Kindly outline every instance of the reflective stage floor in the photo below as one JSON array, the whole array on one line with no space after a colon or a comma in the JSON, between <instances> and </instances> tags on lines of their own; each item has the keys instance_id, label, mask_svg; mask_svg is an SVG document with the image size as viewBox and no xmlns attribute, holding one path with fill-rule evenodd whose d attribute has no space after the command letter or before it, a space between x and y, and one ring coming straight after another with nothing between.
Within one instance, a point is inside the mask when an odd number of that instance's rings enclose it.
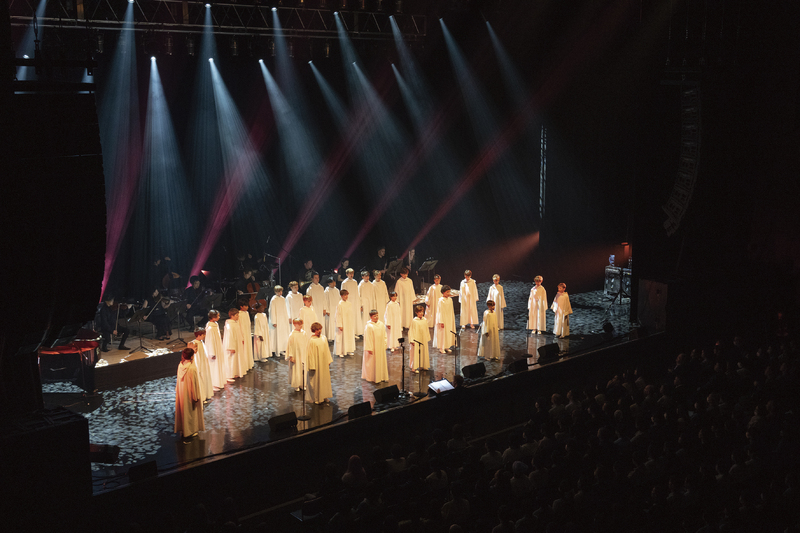
<instances>
[{"instance_id":1,"label":"reflective stage floor","mask_svg":"<svg viewBox=\"0 0 800 533\"><path fill-rule=\"evenodd\" d=\"M206 404L204 413L206 430L186 444L173 433L175 376L157 379L136 386L115 388L86 397L71 384L51 383L43 386L45 406L62 405L85 416L89 422L91 443L117 445L121 449L118 461L113 465L92 463L95 492L111 489L127 482L126 472L130 466L155 460L161 473L201 460L206 460L270 442L270 430L268 422L271 417L293 411L299 416L303 409L302 395L289 387L288 362L274 359L256 365L247 375L220 391ZM504 286L509 307L505 311L505 329L500 332L504 361L485 361L487 377L501 373L508 363L529 354L528 363L535 372L539 346L556 342L564 355L583 353L626 340L630 329L628 299L614 303L600 291L570 295L574 313L571 320L571 335L565 339L556 339L552 333L552 313L548 313L548 334L529 335L525 328L527 320L527 297L531 283L506 282ZM406 389L412 392L425 391L432 380L451 379L463 367L477 362L478 330L464 329L460 336L460 355L440 354L434 347L431 351L431 370L414 375L402 364L403 352L389 353L389 381L377 385L361 379L362 342L358 340L355 355L342 358L334 357L331 372L334 397L330 404L304 406L312 419L298 422L298 432L346 419L349 406L366 401L374 402L373 392L377 389L396 384L401 389L404 376ZM602 333L602 324L608 320L614 327L612 335ZM479 291L485 295L489 284L479 284ZM481 315L485 304L478 307Z\"/></svg>"}]
</instances>

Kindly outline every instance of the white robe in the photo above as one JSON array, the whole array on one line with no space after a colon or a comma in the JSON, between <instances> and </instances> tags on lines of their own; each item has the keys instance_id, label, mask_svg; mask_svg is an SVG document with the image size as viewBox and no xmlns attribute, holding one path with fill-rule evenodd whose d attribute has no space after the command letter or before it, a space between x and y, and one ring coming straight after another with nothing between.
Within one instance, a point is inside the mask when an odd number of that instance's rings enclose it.
<instances>
[{"instance_id":1,"label":"white robe","mask_svg":"<svg viewBox=\"0 0 800 533\"><path fill-rule=\"evenodd\" d=\"M312 336L308 343L307 351L308 369L308 375L307 379L308 387L306 394L308 401L316 403L322 403L325 399L333 396L330 371L330 365L332 361L327 339L323 336L318 337Z\"/></svg>"},{"instance_id":2,"label":"white robe","mask_svg":"<svg viewBox=\"0 0 800 533\"><path fill-rule=\"evenodd\" d=\"M476 283L474 279L470 278L469 282L465 279L461 281L459 292L460 310L460 324L462 327L468 325L478 325L479 319L477 309L477 301L479 297Z\"/></svg>"},{"instance_id":3,"label":"white robe","mask_svg":"<svg viewBox=\"0 0 800 533\"><path fill-rule=\"evenodd\" d=\"M317 317L315 309L312 304L312 306L302 308L299 313L298 318L303 321L303 330L307 339L308 339L312 336L311 327L313 323L317 321Z\"/></svg>"},{"instance_id":4,"label":"white robe","mask_svg":"<svg viewBox=\"0 0 800 533\"><path fill-rule=\"evenodd\" d=\"M557 293L551 307L555 313L554 328L554 335L565 337L569 335L569 315L572 314L572 309L567 291L562 293Z\"/></svg>"},{"instance_id":5,"label":"white robe","mask_svg":"<svg viewBox=\"0 0 800 533\"><path fill-rule=\"evenodd\" d=\"M349 278L342 282L341 289L349 291L349 297L348 301L350 302L354 319L354 335L358 335L362 330L363 332L364 325L361 314L361 305L358 287L358 282L354 279L349 279Z\"/></svg>"},{"instance_id":6,"label":"white robe","mask_svg":"<svg viewBox=\"0 0 800 533\"><path fill-rule=\"evenodd\" d=\"M198 376L200 381L200 390L203 401L213 397L214 393L213 388L211 372L208 358L205 349L204 343L198 339L187 343L194 347L195 353L193 361L197 369Z\"/></svg>"},{"instance_id":7,"label":"white robe","mask_svg":"<svg viewBox=\"0 0 800 533\"><path fill-rule=\"evenodd\" d=\"M451 298L442 296L439 300L437 306L437 310L436 327L434 331L434 344L442 354L448 349L455 344L455 320L454 316L453 303Z\"/></svg>"},{"instance_id":8,"label":"white robe","mask_svg":"<svg viewBox=\"0 0 800 533\"><path fill-rule=\"evenodd\" d=\"M271 329L270 333L271 351L280 358L280 354L285 352L291 328L288 321L289 320L286 302L284 297L276 295L271 298L269 313L269 318Z\"/></svg>"},{"instance_id":9,"label":"white robe","mask_svg":"<svg viewBox=\"0 0 800 533\"><path fill-rule=\"evenodd\" d=\"M499 359L501 354L500 353L499 330L497 321L498 317L496 313L492 313L488 309L484 312L483 321L479 331L480 337L477 355L486 359L486 360Z\"/></svg>"},{"instance_id":10,"label":"white robe","mask_svg":"<svg viewBox=\"0 0 800 533\"><path fill-rule=\"evenodd\" d=\"M413 306L416 299L416 295L413 286L413 281L409 278L401 278L396 281L395 290L398 296L397 300L401 307L401 312L402 328L409 328L414 317Z\"/></svg>"},{"instance_id":11,"label":"white robe","mask_svg":"<svg viewBox=\"0 0 800 533\"><path fill-rule=\"evenodd\" d=\"M387 345L390 350L393 350L401 345L400 344L397 339L402 337L401 307L397 301L393 302L391 301L387 304L384 316L384 322L387 328Z\"/></svg>"},{"instance_id":12,"label":"white robe","mask_svg":"<svg viewBox=\"0 0 800 533\"><path fill-rule=\"evenodd\" d=\"M199 379L196 366L190 361L181 361L178 367L177 374L175 405L175 417L174 432L186 437L190 436L197 432L205 429L203 414L203 402Z\"/></svg>"},{"instance_id":13,"label":"white robe","mask_svg":"<svg viewBox=\"0 0 800 533\"><path fill-rule=\"evenodd\" d=\"M336 326L336 315L338 304L341 300L339 291L335 286L330 288L330 286L325 289L325 306L327 314L325 317L325 321L323 324L325 327L324 331L326 338L335 340L337 331Z\"/></svg>"},{"instance_id":14,"label":"white robe","mask_svg":"<svg viewBox=\"0 0 800 533\"><path fill-rule=\"evenodd\" d=\"M379 312L379 316L384 315L386 306L390 300L386 283L382 280L376 280L371 282L374 288L375 300L375 309Z\"/></svg>"},{"instance_id":15,"label":"white robe","mask_svg":"<svg viewBox=\"0 0 800 533\"><path fill-rule=\"evenodd\" d=\"M271 357L272 353L269 330L268 318L265 312L255 314L254 327L254 335L253 339L254 347L254 360L259 361L265 361ZM263 337L263 341L259 339Z\"/></svg>"},{"instance_id":16,"label":"white robe","mask_svg":"<svg viewBox=\"0 0 800 533\"><path fill-rule=\"evenodd\" d=\"M242 365L243 361L241 353L244 349L244 343L241 334L241 329L238 322L232 319L227 319L224 327L223 348L227 356L227 360L228 366L226 376L229 379L238 378L245 375L247 368Z\"/></svg>"},{"instance_id":17,"label":"white robe","mask_svg":"<svg viewBox=\"0 0 800 533\"><path fill-rule=\"evenodd\" d=\"M312 282L308 287L306 291L306 295L312 295L312 306L316 312L317 316L316 321L325 327L325 312L329 310L326 305L325 288L319 283L315 284Z\"/></svg>"},{"instance_id":18,"label":"white robe","mask_svg":"<svg viewBox=\"0 0 800 533\"><path fill-rule=\"evenodd\" d=\"M298 318L299 313L303 306L303 296L300 292L295 293L290 291L285 298L287 310L290 319Z\"/></svg>"},{"instance_id":19,"label":"white robe","mask_svg":"<svg viewBox=\"0 0 800 533\"><path fill-rule=\"evenodd\" d=\"M308 340L303 330L293 330L289 336L286 353L286 357L289 362L289 368L290 386L296 389L304 387L303 378L303 372L306 362L306 352ZM289 359L294 357L294 363Z\"/></svg>"},{"instance_id":20,"label":"white robe","mask_svg":"<svg viewBox=\"0 0 800 533\"><path fill-rule=\"evenodd\" d=\"M352 305L349 301L340 300L335 313L335 325L336 331L334 341L334 355L343 355L355 352L355 338L354 317L351 309Z\"/></svg>"},{"instance_id":21,"label":"white robe","mask_svg":"<svg viewBox=\"0 0 800 533\"><path fill-rule=\"evenodd\" d=\"M254 367L253 358L253 352L252 329L250 316L248 311L240 311L238 321L240 328L241 335L243 343L243 349L239 354L241 360L240 364L246 373L248 371Z\"/></svg>"},{"instance_id":22,"label":"white robe","mask_svg":"<svg viewBox=\"0 0 800 533\"><path fill-rule=\"evenodd\" d=\"M371 321L365 326L364 333L364 337L362 365L362 378L375 383L379 383L383 381L388 381L388 363L386 351L387 347L387 343L385 326L379 319L376 323Z\"/></svg>"},{"instance_id":23,"label":"white robe","mask_svg":"<svg viewBox=\"0 0 800 533\"><path fill-rule=\"evenodd\" d=\"M362 322L365 324L370 321L370 310L377 309L376 305L374 287L370 282L362 279L358 286L360 302L361 302L362 313Z\"/></svg>"},{"instance_id":24,"label":"white robe","mask_svg":"<svg viewBox=\"0 0 800 533\"><path fill-rule=\"evenodd\" d=\"M546 325L547 295L545 288L539 284L538 288L535 284L531 290L528 302L528 307L529 315L527 329L538 331L546 331Z\"/></svg>"},{"instance_id":25,"label":"white robe","mask_svg":"<svg viewBox=\"0 0 800 533\"><path fill-rule=\"evenodd\" d=\"M214 321L209 321L206 325L206 339L205 344L208 357L211 375L211 382L213 386L218 389L222 389L227 383L227 354L223 348L218 323Z\"/></svg>"},{"instance_id":26,"label":"white robe","mask_svg":"<svg viewBox=\"0 0 800 533\"><path fill-rule=\"evenodd\" d=\"M428 327L435 327L437 308L438 302L441 297L442 284L432 284L429 288L426 294L426 303L427 305L425 315L428 322Z\"/></svg>"},{"instance_id":27,"label":"white robe","mask_svg":"<svg viewBox=\"0 0 800 533\"><path fill-rule=\"evenodd\" d=\"M409 331L410 352L409 363L412 370L425 369L429 369L430 365L428 344L430 341L430 333L427 323L427 319L415 317L412 322L412 325Z\"/></svg>"},{"instance_id":28,"label":"white robe","mask_svg":"<svg viewBox=\"0 0 800 533\"><path fill-rule=\"evenodd\" d=\"M486 301L492 300L496 303L495 313L497 317L497 325L499 329L504 329L504 314L503 309L507 307L504 295L503 287L499 284L494 284L493 282L489 289Z\"/></svg>"}]
</instances>

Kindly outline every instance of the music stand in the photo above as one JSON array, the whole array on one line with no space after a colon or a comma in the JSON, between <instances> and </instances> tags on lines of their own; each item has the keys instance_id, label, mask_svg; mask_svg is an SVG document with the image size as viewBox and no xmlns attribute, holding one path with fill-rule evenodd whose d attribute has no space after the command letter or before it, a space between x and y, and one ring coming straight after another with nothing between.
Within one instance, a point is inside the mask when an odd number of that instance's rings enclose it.
<instances>
[{"instance_id":1,"label":"music stand","mask_svg":"<svg viewBox=\"0 0 800 533\"><path fill-rule=\"evenodd\" d=\"M402 337L397 339L401 345L402 349L401 372L401 390L399 395L405 398L409 397L410 393L405 390L405 338Z\"/></svg>"},{"instance_id":2,"label":"music stand","mask_svg":"<svg viewBox=\"0 0 800 533\"><path fill-rule=\"evenodd\" d=\"M431 285L430 278L430 274L438 262L438 260L433 259L429 258L418 268L418 272L427 272L427 282L430 287L430 283Z\"/></svg>"},{"instance_id":3,"label":"music stand","mask_svg":"<svg viewBox=\"0 0 800 533\"><path fill-rule=\"evenodd\" d=\"M147 308L142 308L138 311L137 311L127 320L128 324L135 322L139 325L137 325L138 336L140 343L139 347L137 347L130 351L131 354L140 351L144 352L153 350L152 348L144 346L142 332L141 327L141 323L145 317L149 314Z\"/></svg>"},{"instance_id":4,"label":"music stand","mask_svg":"<svg viewBox=\"0 0 800 533\"><path fill-rule=\"evenodd\" d=\"M392 261L388 264L386 269L386 273L392 276L393 279L396 279L398 275L398 271L402 268L403 264L403 259L399 259Z\"/></svg>"},{"instance_id":5,"label":"music stand","mask_svg":"<svg viewBox=\"0 0 800 533\"><path fill-rule=\"evenodd\" d=\"M302 396L302 412L301 416L297 417L297 420L304 421L309 421L312 417L306 413L306 404L307 380L307 371L306 366L307 360L301 363L302 367L303 377L303 388L301 392Z\"/></svg>"}]
</instances>

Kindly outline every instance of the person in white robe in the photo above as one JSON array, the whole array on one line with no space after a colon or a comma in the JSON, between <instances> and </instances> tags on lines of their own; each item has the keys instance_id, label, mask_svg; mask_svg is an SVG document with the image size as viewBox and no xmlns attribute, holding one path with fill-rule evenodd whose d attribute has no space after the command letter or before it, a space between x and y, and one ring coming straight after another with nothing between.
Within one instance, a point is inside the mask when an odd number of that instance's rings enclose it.
<instances>
[{"instance_id":1,"label":"person in white robe","mask_svg":"<svg viewBox=\"0 0 800 533\"><path fill-rule=\"evenodd\" d=\"M223 388L227 383L227 357L223 347L218 323L220 316L218 311L211 309L208 314L209 320L206 325L206 350L209 360L212 386L218 390Z\"/></svg>"},{"instance_id":2,"label":"person in white robe","mask_svg":"<svg viewBox=\"0 0 800 533\"><path fill-rule=\"evenodd\" d=\"M370 315L370 322L365 326L364 333L363 351L364 355L362 359L362 378L375 383L379 383L384 381L388 381L388 363L386 351L387 347L387 342L385 325L380 321L377 310L371 310Z\"/></svg>"},{"instance_id":3,"label":"person in white robe","mask_svg":"<svg viewBox=\"0 0 800 533\"><path fill-rule=\"evenodd\" d=\"M194 332L195 339L186 344L194 350L195 354L193 361L197 369L198 375L200 382L200 389L203 401L213 398L214 392L210 367L208 358L205 349L204 341L206 337L206 333L204 329L200 329Z\"/></svg>"},{"instance_id":4,"label":"person in white robe","mask_svg":"<svg viewBox=\"0 0 800 533\"><path fill-rule=\"evenodd\" d=\"M349 294L349 299L351 306L354 319L354 334L359 336L361 331L363 331L364 325L361 313L361 305L359 295L358 283L354 278L354 270L351 268L347 268L346 273L347 279L341 283L341 290L347 290Z\"/></svg>"},{"instance_id":5,"label":"person in white robe","mask_svg":"<svg viewBox=\"0 0 800 533\"><path fill-rule=\"evenodd\" d=\"M299 319L294 319L293 324L294 328L289 337L287 346L286 357L289 363L289 374L291 387L296 391L300 391L304 386L304 371L306 363L306 351L308 339L303 330L303 322Z\"/></svg>"},{"instance_id":6,"label":"person in white robe","mask_svg":"<svg viewBox=\"0 0 800 533\"><path fill-rule=\"evenodd\" d=\"M286 299L287 312L289 317L288 322L290 328L291 326L291 320L298 317L299 313L303 306L303 295L298 290L299 286L297 281L290 281L289 286L290 292L287 294Z\"/></svg>"},{"instance_id":7,"label":"person in white robe","mask_svg":"<svg viewBox=\"0 0 800 533\"><path fill-rule=\"evenodd\" d=\"M298 318L305 324L303 329L307 339L308 339L312 336L312 332L310 330L309 325L317 322L317 315L313 305L313 297L304 294L303 299L304 306L298 314Z\"/></svg>"},{"instance_id":8,"label":"person in white robe","mask_svg":"<svg viewBox=\"0 0 800 533\"><path fill-rule=\"evenodd\" d=\"M197 369L192 360L194 355L193 349L188 347L183 350L181 355L182 359L178 367L175 398L175 417L174 432L186 439L193 437L200 431L205 430L203 412L203 401Z\"/></svg>"},{"instance_id":9,"label":"person in white robe","mask_svg":"<svg viewBox=\"0 0 800 533\"><path fill-rule=\"evenodd\" d=\"M469 269L464 272L465 279L461 281L459 292L460 312L460 325L463 327L468 326L474 329L477 325L479 321L477 309L477 303L479 296L476 283L472 278L472 273Z\"/></svg>"},{"instance_id":10,"label":"person in white robe","mask_svg":"<svg viewBox=\"0 0 800 533\"><path fill-rule=\"evenodd\" d=\"M427 319L429 328L435 328L436 315L438 302L442 295L441 276L437 274L434 277L434 282L428 289L426 296L426 308L425 315Z\"/></svg>"},{"instance_id":11,"label":"person in white robe","mask_svg":"<svg viewBox=\"0 0 800 533\"><path fill-rule=\"evenodd\" d=\"M425 306L419 304L415 310L416 316L409 331L410 353L409 362L412 372L417 373L421 370L426 370L430 367L428 342L429 343L431 339L427 320L424 316L425 310Z\"/></svg>"},{"instance_id":12,"label":"person in white robe","mask_svg":"<svg viewBox=\"0 0 800 533\"><path fill-rule=\"evenodd\" d=\"M242 367L246 372L254 367L253 352L253 341L251 320L249 310L249 303L246 299L239 302L239 310L240 310L238 322L240 328L243 345L243 349L240 353Z\"/></svg>"},{"instance_id":13,"label":"person in white robe","mask_svg":"<svg viewBox=\"0 0 800 533\"><path fill-rule=\"evenodd\" d=\"M403 335L401 313L401 309L400 305L397 301L398 297L396 292L393 291L390 295L390 302L387 304L384 315L384 320L387 330L387 348L393 351L401 346L398 340Z\"/></svg>"},{"instance_id":14,"label":"person in white robe","mask_svg":"<svg viewBox=\"0 0 800 533\"><path fill-rule=\"evenodd\" d=\"M507 307L504 295L504 291L502 285L500 285L500 276L496 274L492 277L493 283L488 292L487 299L487 304L489 300L495 302L495 311L498 329L504 329L504 313L503 309Z\"/></svg>"},{"instance_id":15,"label":"person in white robe","mask_svg":"<svg viewBox=\"0 0 800 533\"><path fill-rule=\"evenodd\" d=\"M339 292L341 299L337 306L337 310L335 313L336 334L334 342L334 354L340 357L353 354L355 350L355 319L351 309L352 305L349 301L349 292L346 288Z\"/></svg>"},{"instance_id":16,"label":"person in white robe","mask_svg":"<svg viewBox=\"0 0 800 533\"><path fill-rule=\"evenodd\" d=\"M389 295L386 283L382 279L382 274L380 270L374 270L373 272L374 280L371 282L374 288L375 300L375 308L381 316L385 311L385 308L389 301Z\"/></svg>"},{"instance_id":17,"label":"person in white robe","mask_svg":"<svg viewBox=\"0 0 800 533\"><path fill-rule=\"evenodd\" d=\"M232 308L229 312L229 317L225 323L223 341L223 349L227 356L228 369L227 370L227 378L230 380L244 376L247 370L243 363L243 359L240 352L244 349L244 344L241 333L241 329L238 322L240 313L238 309Z\"/></svg>"},{"instance_id":18,"label":"person in white robe","mask_svg":"<svg viewBox=\"0 0 800 533\"><path fill-rule=\"evenodd\" d=\"M320 278L319 273L313 271L312 280L306 290L306 295L310 295L313 300L313 307L317 315L316 321L322 324L325 324L325 316L327 311L325 293L325 289L319 282Z\"/></svg>"},{"instance_id":19,"label":"person in white robe","mask_svg":"<svg viewBox=\"0 0 800 533\"><path fill-rule=\"evenodd\" d=\"M254 360L262 362L267 361L272 355L268 319L263 304L258 309L254 319L254 334L253 338L254 348Z\"/></svg>"},{"instance_id":20,"label":"person in white robe","mask_svg":"<svg viewBox=\"0 0 800 533\"><path fill-rule=\"evenodd\" d=\"M269 313L271 350L275 356L279 357L285 353L289 335L291 330L290 319L288 314L286 301L282 294L284 289L279 285L275 285L274 290L275 294L272 298L270 304Z\"/></svg>"},{"instance_id":21,"label":"person in white robe","mask_svg":"<svg viewBox=\"0 0 800 533\"><path fill-rule=\"evenodd\" d=\"M548 307L546 290L542 285L543 279L541 275L534 278L534 286L531 290L528 302L528 310L529 314L527 328L536 334L546 331L546 311Z\"/></svg>"},{"instance_id":22,"label":"person in white robe","mask_svg":"<svg viewBox=\"0 0 800 533\"><path fill-rule=\"evenodd\" d=\"M565 283L559 283L558 290L551 307L555 314L554 327L554 333L557 337L562 338L569 336L569 317L572 313L572 310Z\"/></svg>"},{"instance_id":23,"label":"person in white robe","mask_svg":"<svg viewBox=\"0 0 800 533\"><path fill-rule=\"evenodd\" d=\"M433 341L440 353L451 353L450 347L455 344L455 319L454 315L453 304L450 293L451 289L445 284L442 288L442 295L437 305L437 310L436 327L434 331L434 337Z\"/></svg>"},{"instance_id":24,"label":"person in white robe","mask_svg":"<svg viewBox=\"0 0 800 533\"><path fill-rule=\"evenodd\" d=\"M310 328L312 332L312 336L308 342L307 351L307 384L306 399L310 402L317 404L329 401L333 396L330 371L330 366L333 361L331 355L327 340L324 336L321 335L322 327L321 323L315 322Z\"/></svg>"},{"instance_id":25,"label":"person in white robe","mask_svg":"<svg viewBox=\"0 0 800 533\"><path fill-rule=\"evenodd\" d=\"M497 319L498 315L494 312L496 307L495 302L491 300L487 302L487 309L484 313L483 320L479 333L480 337L477 355L487 360L496 360L500 358L500 352L499 331Z\"/></svg>"},{"instance_id":26,"label":"person in white robe","mask_svg":"<svg viewBox=\"0 0 800 533\"><path fill-rule=\"evenodd\" d=\"M324 333L331 343L335 340L337 331L336 322L336 314L340 300L341 302L340 292L336 285L336 280L331 276L328 280L328 286L325 290L324 294L325 300L325 310Z\"/></svg>"},{"instance_id":27,"label":"person in white robe","mask_svg":"<svg viewBox=\"0 0 800 533\"><path fill-rule=\"evenodd\" d=\"M413 285L413 281L409 278L409 272L408 268L404 267L400 270L400 277L397 281L394 289L398 296L398 302L401 308L401 320L403 328L409 328L413 319L413 307L416 297Z\"/></svg>"},{"instance_id":28,"label":"person in white robe","mask_svg":"<svg viewBox=\"0 0 800 533\"><path fill-rule=\"evenodd\" d=\"M365 271L361 271L362 280L358 286L360 303L361 307L362 321L365 325L370 320L369 315L370 311L377 308L375 298L374 288L369 279L369 272Z\"/></svg>"}]
</instances>

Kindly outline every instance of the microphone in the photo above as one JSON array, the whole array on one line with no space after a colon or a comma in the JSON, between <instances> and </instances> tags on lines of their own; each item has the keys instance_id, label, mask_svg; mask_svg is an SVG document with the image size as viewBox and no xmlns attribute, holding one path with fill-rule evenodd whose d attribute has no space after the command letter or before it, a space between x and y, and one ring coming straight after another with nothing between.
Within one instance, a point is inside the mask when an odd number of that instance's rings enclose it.
<instances>
[{"instance_id":1,"label":"microphone","mask_svg":"<svg viewBox=\"0 0 800 533\"><path fill-rule=\"evenodd\" d=\"M397 339L400 344L403 344L405 342L405 338L399 338Z\"/></svg>"}]
</instances>

